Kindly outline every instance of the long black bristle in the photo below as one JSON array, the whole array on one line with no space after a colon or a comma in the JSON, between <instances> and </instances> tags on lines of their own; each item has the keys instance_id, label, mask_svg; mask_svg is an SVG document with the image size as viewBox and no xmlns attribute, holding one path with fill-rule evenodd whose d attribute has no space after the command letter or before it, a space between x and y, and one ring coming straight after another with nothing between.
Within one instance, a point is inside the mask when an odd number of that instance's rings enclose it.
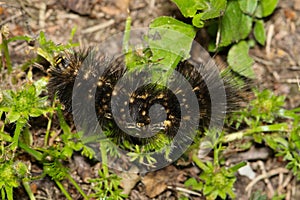
<instances>
[{"instance_id":1,"label":"long black bristle","mask_svg":"<svg viewBox=\"0 0 300 200\"><path fill-rule=\"evenodd\" d=\"M139 88L135 91L119 90L123 94L129 93L130 100L118 99L118 104L125 104L129 106L131 117L135 120L135 124L130 124L124 116L123 109L119 110L118 122L114 119L111 106L111 100L115 87L119 80L123 78L128 71L127 71L122 58L108 60L93 54L90 50L79 52L68 52L64 56L58 57L56 65L49 70L50 78L48 85L48 89L49 93L52 97L56 94L61 103L65 106L67 111L79 116L81 121L86 121L86 126L89 127L89 121L92 121L90 113L95 112L100 126L105 130L110 130L110 137L114 138L113 140L119 142L124 140L143 145L151 142L155 143L156 136L145 138L141 138L126 134L117 125L122 123L129 128L142 130L144 126L150 125L150 111L151 107L157 104L161 105L160 110L166 113L161 118L162 112L151 117L156 120L153 129L161 131L171 139L175 136L179 126L185 126L188 133L190 125L188 120L181 122L181 114L180 103L173 92L166 88L154 83L145 85ZM240 108L245 97L245 92L244 88L234 84L229 73L222 75L222 82L217 82L219 75L213 71L202 66L197 68L187 60L179 63L176 69L190 84L197 98L199 106L199 130L201 131L208 127L210 123L222 119L222 115ZM212 105L212 101L210 91L208 84L214 89L218 89L224 86L226 97L226 107L223 105ZM76 95L80 100L76 102L75 108L72 109L72 99L74 96L73 91L92 91L95 90L95 94L86 93ZM212 119L212 106L220 106L219 114ZM91 106L84 106L88 104Z\"/></svg>"}]
</instances>

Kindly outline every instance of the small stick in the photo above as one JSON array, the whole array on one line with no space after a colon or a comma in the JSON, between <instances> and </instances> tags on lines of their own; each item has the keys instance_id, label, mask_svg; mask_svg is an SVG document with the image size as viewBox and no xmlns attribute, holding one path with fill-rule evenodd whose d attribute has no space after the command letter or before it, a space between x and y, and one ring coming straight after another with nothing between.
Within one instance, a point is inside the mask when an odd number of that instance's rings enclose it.
<instances>
[{"instance_id":1,"label":"small stick","mask_svg":"<svg viewBox=\"0 0 300 200\"><path fill-rule=\"evenodd\" d=\"M270 57L271 53L271 44L272 38L274 34L274 24L271 24L268 31L267 38L266 47L266 51L267 57L271 58Z\"/></svg>"},{"instance_id":2,"label":"small stick","mask_svg":"<svg viewBox=\"0 0 300 200\"><path fill-rule=\"evenodd\" d=\"M191 190L184 188L176 186L176 187L171 186L167 186L168 189L174 189L179 191L184 192L188 194L191 194L197 196L203 196L201 194Z\"/></svg>"},{"instance_id":3,"label":"small stick","mask_svg":"<svg viewBox=\"0 0 300 200\"><path fill-rule=\"evenodd\" d=\"M268 178L266 177L271 177L277 174L282 173L290 173L288 172L290 171L285 168L276 168L278 169L274 169L264 174L262 174L258 176L249 183L245 189L247 191L251 191L252 187L258 182L263 179Z\"/></svg>"},{"instance_id":4,"label":"small stick","mask_svg":"<svg viewBox=\"0 0 300 200\"><path fill-rule=\"evenodd\" d=\"M112 25L115 23L115 20L112 19L108 21L97 25L93 26L81 31L82 34L86 34L98 31L99 30L103 29Z\"/></svg>"},{"instance_id":5,"label":"small stick","mask_svg":"<svg viewBox=\"0 0 300 200\"><path fill-rule=\"evenodd\" d=\"M273 186L268 178L266 178L268 177L264 178L264 181L267 185L268 190L269 188L270 193L270 197L273 197L275 193L274 190ZM258 163L261 169L263 174L266 174L267 173L263 162L260 160L259 159Z\"/></svg>"}]
</instances>

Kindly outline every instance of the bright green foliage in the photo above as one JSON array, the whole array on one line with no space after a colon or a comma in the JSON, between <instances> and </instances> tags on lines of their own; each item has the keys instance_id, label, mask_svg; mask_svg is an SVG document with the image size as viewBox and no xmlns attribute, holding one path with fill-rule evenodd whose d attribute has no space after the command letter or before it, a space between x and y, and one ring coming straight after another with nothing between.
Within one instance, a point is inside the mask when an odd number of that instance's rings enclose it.
<instances>
[{"instance_id":1,"label":"bright green foliage","mask_svg":"<svg viewBox=\"0 0 300 200\"><path fill-rule=\"evenodd\" d=\"M239 5L240 9L244 12L243 13L250 15L250 16L254 14L252 13L254 13L256 9L258 4L258 0L246 1L248 0L238 0Z\"/></svg>"},{"instance_id":2,"label":"bright green foliage","mask_svg":"<svg viewBox=\"0 0 300 200\"><path fill-rule=\"evenodd\" d=\"M120 178L115 174L108 174L104 173L101 169L97 171L99 176L98 178L90 179L89 182L92 183L94 193L89 196L92 198L101 199L118 200L126 199L127 195L122 194L122 190L119 187L121 178Z\"/></svg>"},{"instance_id":3,"label":"bright green foliage","mask_svg":"<svg viewBox=\"0 0 300 200\"><path fill-rule=\"evenodd\" d=\"M266 32L265 32L263 20L257 20L255 23L254 29L253 34L254 32L254 36L258 43L262 45L265 45L266 37Z\"/></svg>"},{"instance_id":4,"label":"bright green foliage","mask_svg":"<svg viewBox=\"0 0 300 200\"><path fill-rule=\"evenodd\" d=\"M152 154L154 153L148 152L144 152L144 150L139 147L141 146L137 145L136 145L134 149L134 152L130 152L126 154L131 157L131 160L129 161L133 161L132 162L136 160L140 163L141 163L151 166L155 165L156 161L157 162L155 158L152 157Z\"/></svg>"},{"instance_id":5,"label":"bright green foliage","mask_svg":"<svg viewBox=\"0 0 300 200\"><path fill-rule=\"evenodd\" d=\"M255 16L259 18L266 17L272 14L274 11L278 3L278 0L260 0L257 8L255 14Z\"/></svg>"},{"instance_id":6,"label":"bright green foliage","mask_svg":"<svg viewBox=\"0 0 300 200\"><path fill-rule=\"evenodd\" d=\"M58 160L54 160L53 162L47 162L49 163L44 162L44 173L50 176L53 180L60 181L64 179L67 175L68 173L68 169L63 165L62 161Z\"/></svg>"},{"instance_id":7,"label":"bright green foliage","mask_svg":"<svg viewBox=\"0 0 300 200\"><path fill-rule=\"evenodd\" d=\"M0 110L7 113L6 118L10 124L17 121L21 121L24 123L28 121L29 117L37 117L41 115L45 114L50 111L47 106L47 97L40 97L41 92L45 89L45 87L39 88L35 87L41 82L36 82L36 84L28 84L22 89L16 92L9 90L2 91L2 100L0 103ZM44 80L39 80L42 81Z\"/></svg>"},{"instance_id":8,"label":"bright green foliage","mask_svg":"<svg viewBox=\"0 0 300 200\"><path fill-rule=\"evenodd\" d=\"M228 59L231 67L237 72L246 77L253 78L253 72L251 68L252 62L247 62L253 60L248 56L249 46L247 45L241 45L241 41L249 40L249 36L252 31L255 39L260 45L265 45L266 35L264 27L264 22L262 18L268 16L273 13L279 0L202 0L193 0L189 1L183 0L172 0L178 7L184 17L192 18L192 25L197 28L202 28L207 25L210 34L214 39L210 40L209 51L218 51L225 47L231 46L235 49L231 51L231 55ZM236 50L240 50L245 57L242 61L234 61L231 59L240 59L241 52ZM242 66L246 70L240 70Z\"/></svg>"},{"instance_id":9,"label":"bright green foliage","mask_svg":"<svg viewBox=\"0 0 300 200\"><path fill-rule=\"evenodd\" d=\"M256 121L263 121L267 123L273 123L275 119L279 114L279 110L281 109L284 104L285 97L283 96L277 96L273 94L270 90L264 90L261 92L255 91L256 99L252 101L251 101L250 105L253 109L251 110L250 115L256 118Z\"/></svg>"},{"instance_id":10,"label":"bright green foliage","mask_svg":"<svg viewBox=\"0 0 300 200\"><path fill-rule=\"evenodd\" d=\"M196 30L192 25L186 24L171 17L167 17L163 16L164 17L159 17L153 20L150 25L149 42L149 46L152 52L152 59L153 61L157 60L161 60L160 63L162 66L162 72L165 67L167 71L175 68L180 60L189 58L189 52L193 41L196 34Z\"/></svg>"},{"instance_id":11,"label":"bright green foliage","mask_svg":"<svg viewBox=\"0 0 300 200\"><path fill-rule=\"evenodd\" d=\"M225 0L192 0L188 1L184 0L172 0L178 7L182 13L184 17L189 17L193 18L193 24L195 27L202 28L204 25L205 20L216 18L222 15L226 9L226 5L227 1Z\"/></svg>"},{"instance_id":12,"label":"bright green foliage","mask_svg":"<svg viewBox=\"0 0 300 200\"><path fill-rule=\"evenodd\" d=\"M251 101L248 107L233 115L229 122L230 125L234 120L237 128L242 124L246 124L249 128L243 131L225 136L225 141L232 141L236 139L240 139L246 136L252 136L254 141L258 143L263 143L263 142L275 151L277 156L282 156L287 162L287 168L292 170L295 176L300 180L300 157L299 153L300 147L300 127L299 123L300 119L300 108L289 110L283 109L285 97L283 96L276 96L269 90L263 90L262 92L254 91L256 98ZM276 123L277 121L281 121L286 120L282 123Z\"/></svg>"},{"instance_id":13,"label":"bright green foliage","mask_svg":"<svg viewBox=\"0 0 300 200\"><path fill-rule=\"evenodd\" d=\"M222 18L221 23L221 27L220 31L221 35L219 46L228 46L233 43L237 43L239 41L244 39L248 36L251 31L252 25L252 21L253 19L249 16L243 13L239 6L238 2L236 1L229 1L225 12L223 17Z\"/></svg>"},{"instance_id":14,"label":"bright green foliage","mask_svg":"<svg viewBox=\"0 0 300 200\"><path fill-rule=\"evenodd\" d=\"M251 68L254 62L253 58L250 57L248 53L249 49L249 46L246 41L240 41L239 43L235 45L229 50L228 54L228 58L227 58L229 65L233 71L234 71L246 77L253 78L255 77L253 70Z\"/></svg>"},{"instance_id":15,"label":"bright green foliage","mask_svg":"<svg viewBox=\"0 0 300 200\"><path fill-rule=\"evenodd\" d=\"M64 119L59 105L57 109L60 125L63 132L60 137L61 141L54 146L50 146L43 148L39 148L36 150L32 148L25 144L21 143L20 146L21 148L34 157L43 165L43 176L49 175L55 182L68 199L70 199L69 193L65 190L60 182L61 181L67 178L76 188L82 196L86 199L88 199L86 195L74 180L69 174L69 169L65 166L75 151L82 151L82 155L83 154L90 158L94 156L95 152L91 149L83 144L81 140L80 141L81 135L78 133L72 133L69 126L66 123Z\"/></svg>"},{"instance_id":16,"label":"bright green foliage","mask_svg":"<svg viewBox=\"0 0 300 200\"><path fill-rule=\"evenodd\" d=\"M19 161L14 162L12 161L7 161L9 162L0 163L0 189L2 198L0 199L4 199L13 200L13 188L18 187L20 183L20 181L28 176L28 171L27 167L23 162Z\"/></svg>"},{"instance_id":17,"label":"bright green foliage","mask_svg":"<svg viewBox=\"0 0 300 200\"><path fill-rule=\"evenodd\" d=\"M254 93L255 97L250 103L248 107L234 114L231 118L230 124L234 122L236 123L236 128L240 128L239 127L242 123L246 123L248 126L252 127L256 127L261 125L270 124L274 122L277 118L285 113L288 114L281 109L284 104L285 97L283 96L277 96L273 94L270 90L264 90L260 92L254 89Z\"/></svg>"},{"instance_id":18,"label":"bright green foliage","mask_svg":"<svg viewBox=\"0 0 300 200\"><path fill-rule=\"evenodd\" d=\"M47 38L45 36L44 32L40 32L39 38L38 39L39 47L37 50L37 54L39 55L48 61L53 67L54 65L54 58L55 54L56 54L71 48L72 47L74 47L80 45L76 43L72 43L72 39L75 33L76 29L73 29L71 33L71 36L68 44L64 45L59 45L55 44L52 40L47 40Z\"/></svg>"},{"instance_id":19,"label":"bright green foliage","mask_svg":"<svg viewBox=\"0 0 300 200\"><path fill-rule=\"evenodd\" d=\"M41 87L41 82L45 82L42 79L35 84L28 84L23 88L15 92L11 90L5 90L1 92L2 99L0 103L0 112L6 113L6 123L16 123L16 128L14 133L13 142L11 149L15 149L17 146L19 138L21 131L26 124L30 117L37 117L41 115L45 115L52 110L47 106L47 97L40 97L40 95L45 89L45 85Z\"/></svg>"},{"instance_id":20,"label":"bright green foliage","mask_svg":"<svg viewBox=\"0 0 300 200\"><path fill-rule=\"evenodd\" d=\"M37 81L32 82L32 71L29 70L27 76L28 82L22 85L17 91L13 90L4 90L0 91L0 118L5 118L4 124L0 129L0 187L2 199L13 200L13 188L18 186L22 183L30 199L35 199L28 182L31 178L26 165L22 162L16 160L17 151L21 149L35 158L43 167L43 174L36 178L41 178L46 175L51 177L68 199L73 199L60 182L61 180L68 179L74 186L84 199L89 199L79 186L69 174L69 170L66 165L75 151L81 151L83 155L93 159L95 152L81 141L82 133L72 133L69 127L64 120L59 106L56 105L50 106L47 95L45 97L47 80L43 78ZM34 118L44 116L49 120L44 145L44 147L31 147L32 143L32 136L28 127L31 118ZM69 41L69 44L57 46L50 40L46 39L43 32L38 39L39 43L38 56L44 56L51 64L56 53L67 50L66 48L76 45ZM48 144L49 135L55 135L50 133L52 117L55 110L57 111L61 128L63 131L57 143L50 146ZM20 36L8 39L0 45L3 51L8 51L7 43L16 40L29 40L30 38ZM13 133L7 133L4 128L9 123L15 123L15 129ZM13 69L7 66L9 72ZM9 56L9 54L5 52L5 56ZM76 33L73 31L71 37Z\"/></svg>"},{"instance_id":21,"label":"bright green foliage","mask_svg":"<svg viewBox=\"0 0 300 200\"><path fill-rule=\"evenodd\" d=\"M278 132L280 133L275 133L268 135L265 136L264 139L267 145L271 147L276 153L277 156L282 156L284 160L288 162L286 168L290 169L297 178L299 181L300 179L300 157L299 153L300 147L300 127L299 123L300 117L299 112L300 114L300 109L296 109L295 111L294 109L295 114L293 119L293 123L292 128L289 134Z\"/></svg>"},{"instance_id":22,"label":"bright green foliage","mask_svg":"<svg viewBox=\"0 0 300 200\"><path fill-rule=\"evenodd\" d=\"M225 166L220 166L220 160L223 150L225 149L222 144L223 134L219 135L218 131L210 131L205 133L211 142L207 142L208 147L213 148L214 152L214 158L213 162L209 161L205 162L201 161L196 155L193 155L193 160L195 163L202 171L199 176L200 180L199 182L194 178L190 178L185 182L185 186L190 187L194 190L197 190L202 192L208 200L213 200L219 197L222 199L226 199L227 195L234 200L235 196L233 190L234 184L236 180L235 172L247 163L243 162L229 168Z\"/></svg>"}]
</instances>

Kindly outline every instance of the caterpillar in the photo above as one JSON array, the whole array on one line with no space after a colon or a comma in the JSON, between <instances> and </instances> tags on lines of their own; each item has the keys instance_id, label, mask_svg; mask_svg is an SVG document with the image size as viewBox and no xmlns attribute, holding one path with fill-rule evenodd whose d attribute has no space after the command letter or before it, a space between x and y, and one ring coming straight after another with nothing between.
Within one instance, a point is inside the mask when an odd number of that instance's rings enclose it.
<instances>
[{"instance_id":1,"label":"caterpillar","mask_svg":"<svg viewBox=\"0 0 300 200\"><path fill-rule=\"evenodd\" d=\"M181 61L174 70L183 77L189 85L198 105L197 109L190 108L186 102L190 100L190 96L185 94L186 88L182 87L181 80L176 79L170 80L174 86L172 89L158 83L150 82L137 87L138 83L145 81L147 76L143 71L130 72L125 66L123 57L108 59L89 50L85 51L66 52L62 55L57 56L55 63L49 70L50 78L48 84L48 89L50 96L57 95L58 99L65 107L65 111L71 113L77 117L86 132L91 133L97 128L92 124L96 121L98 126L105 132L105 136L126 150L131 148L123 144L139 145L151 152L162 148L173 140L180 129L182 133L180 140L184 141L190 139L192 128L196 126L198 131L202 132L213 123L217 124L223 122L224 114L238 110L248 97L245 87L236 84L230 72L222 71L222 75L214 69L206 67L190 60ZM220 89L224 89L225 101L213 102L212 96L218 100L217 94ZM120 80L127 84L127 88L119 84ZM188 112L183 113L184 106Z\"/></svg>"}]
</instances>

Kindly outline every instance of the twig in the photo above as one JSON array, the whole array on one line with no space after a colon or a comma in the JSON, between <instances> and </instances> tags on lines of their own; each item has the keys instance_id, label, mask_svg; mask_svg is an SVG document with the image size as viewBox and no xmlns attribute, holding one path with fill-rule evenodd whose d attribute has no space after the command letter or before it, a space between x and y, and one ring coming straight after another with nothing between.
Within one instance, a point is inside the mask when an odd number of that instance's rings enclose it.
<instances>
[{"instance_id":1,"label":"twig","mask_svg":"<svg viewBox=\"0 0 300 200\"><path fill-rule=\"evenodd\" d=\"M271 177L277 174L282 173L290 173L288 172L290 171L285 168L276 168L278 169L274 169L264 174L262 174L258 176L249 183L245 189L245 190L249 192L253 187L256 183L263 179L268 178L266 177Z\"/></svg>"},{"instance_id":2,"label":"twig","mask_svg":"<svg viewBox=\"0 0 300 200\"><path fill-rule=\"evenodd\" d=\"M179 191L184 192L188 194L191 194L197 196L203 196L201 194L188 189L176 186L176 187L171 186L167 186L168 189L174 189Z\"/></svg>"},{"instance_id":3,"label":"twig","mask_svg":"<svg viewBox=\"0 0 300 200\"><path fill-rule=\"evenodd\" d=\"M266 51L267 57L270 57L271 53L270 55L271 51L271 44L272 38L274 34L274 24L271 24L268 30L267 38L266 47Z\"/></svg>"},{"instance_id":4,"label":"twig","mask_svg":"<svg viewBox=\"0 0 300 200\"><path fill-rule=\"evenodd\" d=\"M267 187L270 193L269 194L270 198L274 196L275 192L274 193L274 188L269 179L267 177L263 179L265 180L264 181L267 185ZM258 163L261 169L263 174L266 174L267 173L265 167L264 163L260 160L259 159ZM280 174L282 174L281 172Z\"/></svg>"},{"instance_id":5,"label":"twig","mask_svg":"<svg viewBox=\"0 0 300 200\"><path fill-rule=\"evenodd\" d=\"M22 0L17 0L18 3L21 7L23 11L33 19L35 20L38 18L33 14L31 13L33 12L28 11L28 10L24 4L24 1Z\"/></svg>"},{"instance_id":6,"label":"twig","mask_svg":"<svg viewBox=\"0 0 300 200\"><path fill-rule=\"evenodd\" d=\"M39 8L39 25L42 30L45 28L45 24L46 8L46 4L45 2L41 2Z\"/></svg>"},{"instance_id":7,"label":"twig","mask_svg":"<svg viewBox=\"0 0 300 200\"><path fill-rule=\"evenodd\" d=\"M289 174L285 180L282 185L279 185L279 189L277 190L282 189L288 186L288 185L292 179L293 178L293 174L291 173L289 173Z\"/></svg>"},{"instance_id":8,"label":"twig","mask_svg":"<svg viewBox=\"0 0 300 200\"><path fill-rule=\"evenodd\" d=\"M274 66L274 63L271 61L269 61L259 57L251 55L251 56L256 62L261 63L265 65L272 66Z\"/></svg>"},{"instance_id":9,"label":"twig","mask_svg":"<svg viewBox=\"0 0 300 200\"><path fill-rule=\"evenodd\" d=\"M296 84L300 83L299 82L299 78L297 79L298 78L294 79L287 79L280 81L283 83Z\"/></svg>"},{"instance_id":10,"label":"twig","mask_svg":"<svg viewBox=\"0 0 300 200\"><path fill-rule=\"evenodd\" d=\"M1 20L0 26L1 26L17 18L22 16L24 14L22 13L18 13L14 15L9 17L6 19L2 21Z\"/></svg>"},{"instance_id":11,"label":"twig","mask_svg":"<svg viewBox=\"0 0 300 200\"><path fill-rule=\"evenodd\" d=\"M150 0L149 7L149 11L151 11L152 12L155 6L156 0Z\"/></svg>"},{"instance_id":12,"label":"twig","mask_svg":"<svg viewBox=\"0 0 300 200\"><path fill-rule=\"evenodd\" d=\"M112 25L115 23L115 20L112 19L108 21L97 25L93 26L81 31L82 34L85 34L95 32L99 30L103 29Z\"/></svg>"}]
</instances>

